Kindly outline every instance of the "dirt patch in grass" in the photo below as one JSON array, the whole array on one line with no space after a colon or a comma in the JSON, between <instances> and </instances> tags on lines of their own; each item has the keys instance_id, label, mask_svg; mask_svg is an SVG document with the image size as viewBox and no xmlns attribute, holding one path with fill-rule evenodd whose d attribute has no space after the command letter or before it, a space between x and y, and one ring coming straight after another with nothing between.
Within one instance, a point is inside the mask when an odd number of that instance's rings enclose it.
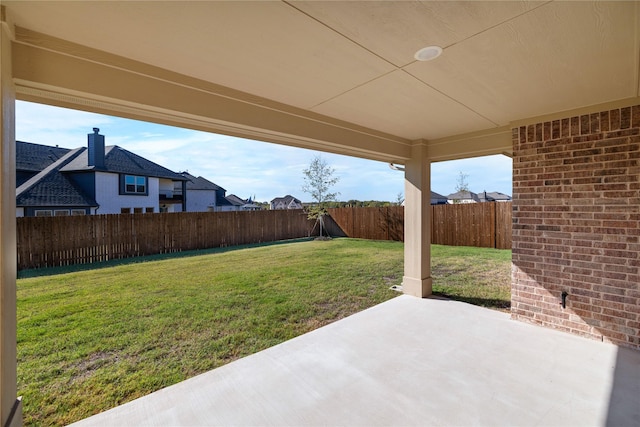
<instances>
[{"instance_id":1,"label":"dirt patch in grass","mask_svg":"<svg viewBox=\"0 0 640 427\"><path fill-rule=\"evenodd\" d=\"M120 357L116 353L110 352L99 351L88 356L88 357L69 367L69 369L72 373L71 382L82 381L91 376L96 370L109 364L117 363Z\"/></svg>"}]
</instances>

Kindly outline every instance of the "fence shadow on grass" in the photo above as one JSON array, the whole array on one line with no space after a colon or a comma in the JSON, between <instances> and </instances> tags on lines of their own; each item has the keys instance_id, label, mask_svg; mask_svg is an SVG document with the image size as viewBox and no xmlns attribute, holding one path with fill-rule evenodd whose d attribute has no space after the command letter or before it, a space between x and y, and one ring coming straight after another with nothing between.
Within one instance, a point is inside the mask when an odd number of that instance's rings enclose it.
<instances>
[{"instance_id":1,"label":"fence shadow on grass","mask_svg":"<svg viewBox=\"0 0 640 427\"><path fill-rule=\"evenodd\" d=\"M314 237L309 238L303 238L241 245L177 252L111 260L87 264L79 264L56 267L50 267L35 269L27 269L18 271L18 279L55 275L83 271L93 270L110 267L171 259L175 259L221 253L250 248L263 247L302 242L311 241Z\"/></svg>"}]
</instances>

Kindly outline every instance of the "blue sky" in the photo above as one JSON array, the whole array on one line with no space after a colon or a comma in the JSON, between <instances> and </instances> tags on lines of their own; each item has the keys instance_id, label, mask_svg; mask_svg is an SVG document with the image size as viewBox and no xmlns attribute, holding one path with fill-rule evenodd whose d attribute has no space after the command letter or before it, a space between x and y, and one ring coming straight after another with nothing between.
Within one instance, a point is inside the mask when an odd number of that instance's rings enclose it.
<instances>
[{"instance_id":1,"label":"blue sky","mask_svg":"<svg viewBox=\"0 0 640 427\"><path fill-rule=\"evenodd\" d=\"M192 175L201 176L226 189L228 193L244 198L253 197L260 202L290 194L306 201L311 198L302 191L303 172L314 156L320 154L334 169L339 181L335 187L339 200L373 200L396 201L404 186L403 173L390 169L387 163L373 161L221 135L172 127L26 102L18 101L16 105L16 139L21 141L70 148L76 148L87 144L87 133L92 133L92 128L98 127L106 138L106 145L117 145L177 172L188 170ZM497 191L511 195L512 183L512 160L505 155L432 163L432 190L443 195L454 192L460 171L468 176L467 180L472 191Z\"/></svg>"}]
</instances>

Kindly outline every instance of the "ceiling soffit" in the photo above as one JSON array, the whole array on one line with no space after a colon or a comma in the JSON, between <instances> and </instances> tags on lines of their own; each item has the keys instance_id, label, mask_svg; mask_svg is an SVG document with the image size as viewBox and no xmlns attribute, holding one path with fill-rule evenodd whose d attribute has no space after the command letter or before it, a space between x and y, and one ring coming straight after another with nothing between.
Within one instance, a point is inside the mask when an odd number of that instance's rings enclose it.
<instances>
[{"instance_id":1,"label":"ceiling soffit","mask_svg":"<svg viewBox=\"0 0 640 427\"><path fill-rule=\"evenodd\" d=\"M446 138L453 135L496 129L525 118L640 96L640 35L638 2L297 2L26 2L4 1L16 25L156 67L241 92L258 103L278 103L407 140ZM424 63L413 60L415 50L430 44L443 46L444 54L435 61Z\"/></svg>"},{"instance_id":2,"label":"ceiling soffit","mask_svg":"<svg viewBox=\"0 0 640 427\"><path fill-rule=\"evenodd\" d=\"M386 129L390 133L414 140L427 136L429 140L457 134L495 127L495 124L431 87L424 84L414 77L402 70L398 70L315 107L314 111L331 116L338 116L353 123L364 123L370 121L372 116L376 117L378 127Z\"/></svg>"},{"instance_id":3,"label":"ceiling soffit","mask_svg":"<svg viewBox=\"0 0 640 427\"><path fill-rule=\"evenodd\" d=\"M273 1L245 2L161 2L120 2L99 2L18 2L16 24L42 33L197 78L298 107L309 108L327 99L393 70L393 66L377 56L346 40L340 34L282 2ZM82 24L87 16L98 17L91 25ZM49 16L59 16L52 20Z\"/></svg>"},{"instance_id":4,"label":"ceiling soffit","mask_svg":"<svg viewBox=\"0 0 640 427\"><path fill-rule=\"evenodd\" d=\"M630 13L629 4L612 4L604 8L597 4L582 2L560 2L546 5L446 50L446 54L431 63L412 63L404 69L425 83L462 102L470 109L478 112L493 122L503 126L518 119L636 96L638 72L638 43L633 34L637 17Z\"/></svg>"},{"instance_id":5,"label":"ceiling soffit","mask_svg":"<svg viewBox=\"0 0 640 427\"><path fill-rule=\"evenodd\" d=\"M319 2L296 1L289 4L326 25L341 35L398 67L402 67L414 62L414 53L428 44L448 48L488 29L510 20L542 4L534 2L508 2L498 5L494 2L403 1L399 2L357 2L353 1Z\"/></svg>"}]
</instances>

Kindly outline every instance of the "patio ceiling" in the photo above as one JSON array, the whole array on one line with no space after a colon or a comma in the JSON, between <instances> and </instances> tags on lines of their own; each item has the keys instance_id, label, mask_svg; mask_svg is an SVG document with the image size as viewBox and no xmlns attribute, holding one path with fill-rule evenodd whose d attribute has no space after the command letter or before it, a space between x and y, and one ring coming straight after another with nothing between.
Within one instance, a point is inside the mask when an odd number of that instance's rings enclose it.
<instances>
[{"instance_id":1,"label":"patio ceiling","mask_svg":"<svg viewBox=\"0 0 640 427\"><path fill-rule=\"evenodd\" d=\"M19 98L110 113L301 146L401 163L409 157L412 140L428 140L433 160L510 152L511 138L510 127L514 122L543 115L640 97L640 4L636 2L443 2L421 1L391 2L306 2L288 1L234 2L115 2L2 1L16 29L14 48L14 73ZM124 70L131 79L142 75L212 95L201 100L194 95L163 89L170 102L130 97L143 84L116 74ZM440 57L427 63L414 60L414 52L433 44L445 49ZM79 63L64 63L76 57L86 61L86 67L101 65L100 72L88 67L84 73L94 73L95 89L81 84ZM121 82L128 90L101 92L100 80ZM290 120L287 126L279 127L270 114ZM73 77L56 76L55 63ZM263 122L245 117L266 117ZM189 105L201 103L202 109Z\"/></svg>"}]
</instances>

